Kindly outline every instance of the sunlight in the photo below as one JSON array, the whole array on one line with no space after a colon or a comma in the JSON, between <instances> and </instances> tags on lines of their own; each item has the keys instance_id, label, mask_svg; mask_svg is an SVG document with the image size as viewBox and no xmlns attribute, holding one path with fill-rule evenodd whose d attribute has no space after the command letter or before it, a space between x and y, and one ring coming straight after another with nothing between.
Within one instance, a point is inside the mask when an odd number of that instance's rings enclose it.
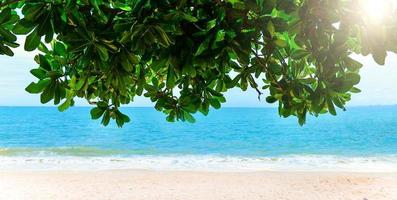
<instances>
[{"instance_id":1,"label":"sunlight","mask_svg":"<svg viewBox=\"0 0 397 200\"><path fill-rule=\"evenodd\" d=\"M370 21L374 23L382 23L383 20L390 15L397 4L397 0L361 0L361 6L363 10L367 15Z\"/></svg>"}]
</instances>

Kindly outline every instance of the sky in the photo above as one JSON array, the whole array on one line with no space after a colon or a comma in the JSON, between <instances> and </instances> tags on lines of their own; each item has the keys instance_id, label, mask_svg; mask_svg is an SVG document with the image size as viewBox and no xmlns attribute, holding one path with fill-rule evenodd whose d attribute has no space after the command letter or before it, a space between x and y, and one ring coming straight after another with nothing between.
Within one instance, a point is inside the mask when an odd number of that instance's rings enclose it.
<instances>
[{"instance_id":1,"label":"sky","mask_svg":"<svg viewBox=\"0 0 397 200\"><path fill-rule=\"evenodd\" d=\"M356 56L354 57L364 64L364 66L361 71L361 81L358 86L363 92L353 95L352 99L347 106L382 105L390 105L397 104L397 55L389 52L385 66L379 66L369 57ZM15 49L15 57L0 56L0 106L41 106L39 95L34 95L27 93L24 89L29 83L37 80L29 73L30 69L36 68L37 64L33 61L33 57L38 52L32 53L24 52L22 48ZM227 102L222 106L227 107L267 107L276 106L276 104L268 104L263 100L258 102L257 94L253 89L243 92L239 89L231 89L226 94ZM137 98L128 106L152 106L152 104L148 99L142 98ZM77 101L77 106L83 106L88 105L83 101ZM50 107L50 103L45 105Z\"/></svg>"}]
</instances>

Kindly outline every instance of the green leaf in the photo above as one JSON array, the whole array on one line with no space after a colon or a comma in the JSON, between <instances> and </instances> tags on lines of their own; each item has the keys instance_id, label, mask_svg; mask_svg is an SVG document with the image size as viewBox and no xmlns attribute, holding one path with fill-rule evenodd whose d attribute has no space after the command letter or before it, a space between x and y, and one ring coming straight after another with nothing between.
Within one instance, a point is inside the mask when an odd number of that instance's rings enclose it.
<instances>
[{"instance_id":1,"label":"green leaf","mask_svg":"<svg viewBox=\"0 0 397 200\"><path fill-rule=\"evenodd\" d=\"M0 13L0 24L2 24L8 21L11 17L11 9L9 8L4 8L3 10L3 7Z\"/></svg>"},{"instance_id":2,"label":"green leaf","mask_svg":"<svg viewBox=\"0 0 397 200\"><path fill-rule=\"evenodd\" d=\"M302 49L299 49L295 51L291 54L291 58L294 59L298 60L303 58L309 55L311 53L307 51Z\"/></svg>"},{"instance_id":3,"label":"green leaf","mask_svg":"<svg viewBox=\"0 0 397 200\"><path fill-rule=\"evenodd\" d=\"M211 98L213 99L210 99L210 105L216 109L219 109L221 106L220 102L216 99L215 98Z\"/></svg>"},{"instance_id":4,"label":"green leaf","mask_svg":"<svg viewBox=\"0 0 397 200\"><path fill-rule=\"evenodd\" d=\"M267 30L272 37L275 35L275 28L273 23L271 22L273 21L269 21L267 25Z\"/></svg>"},{"instance_id":5,"label":"green leaf","mask_svg":"<svg viewBox=\"0 0 397 200\"><path fill-rule=\"evenodd\" d=\"M59 42L55 42L54 47L54 51L55 51L57 55L63 56L66 55L66 50L65 45Z\"/></svg>"},{"instance_id":6,"label":"green leaf","mask_svg":"<svg viewBox=\"0 0 397 200\"><path fill-rule=\"evenodd\" d=\"M129 61L128 59L124 57L120 62L122 66L125 71L129 72L133 71L133 66Z\"/></svg>"},{"instance_id":7,"label":"green leaf","mask_svg":"<svg viewBox=\"0 0 397 200\"><path fill-rule=\"evenodd\" d=\"M358 88L354 87L350 89L350 92L355 93L359 93L362 91Z\"/></svg>"},{"instance_id":8,"label":"green leaf","mask_svg":"<svg viewBox=\"0 0 397 200\"><path fill-rule=\"evenodd\" d=\"M25 90L30 93L33 94L37 94L43 91L43 89L47 87L49 85L50 81L49 79L45 79L41 80L37 83L35 83L33 82L28 85Z\"/></svg>"},{"instance_id":9,"label":"green leaf","mask_svg":"<svg viewBox=\"0 0 397 200\"><path fill-rule=\"evenodd\" d=\"M39 56L40 68L41 68L47 71L51 71L51 69L52 71L51 66L47 60L44 56L40 54Z\"/></svg>"},{"instance_id":10,"label":"green leaf","mask_svg":"<svg viewBox=\"0 0 397 200\"><path fill-rule=\"evenodd\" d=\"M185 111L184 114L184 119L191 123L194 123L196 121L194 117L188 112Z\"/></svg>"},{"instance_id":11,"label":"green leaf","mask_svg":"<svg viewBox=\"0 0 397 200\"><path fill-rule=\"evenodd\" d=\"M101 5L103 1L101 0L89 0L91 4L95 10L98 15L101 22L106 23L108 19L107 17L102 11L99 6Z\"/></svg>"},{"instance_id":12,"label":"green leaf","mask_svg":"<svg viewBox=\"0 0 397 200\"><path fill-rule=\"evenodd\" d=\"M314 78L307 78L305 79L300 79L299 81L302 83L307 84L311 84L316 82L317 80Z\"/></svg>"},{"instance_id":13,"label":"green leaf","mask_svg":"<svg viewBox=\"0 0 397 200\"><path fill-rule=\"evenodd\" d=\"M122 54L122 58L120 62L122 66L125 71L129 72L133 71L134 67L134 65L139 63L139 60L137 56L131 53L127 53L129 52Z\"/></svg>"},{"instance_id":14,"label":"green leaf","mask_svg":"<svg viewBox=\"0 0 397 200\"><path fill-rule=\"evenodd\" d=\"M77 91L82 89L85 84L87 79L85 78L80 78L77 82L74 89L77 90Z\"/></svg>"},{"instance_id":15,"label":"green leaf","mask_svg":"<svg viewBox=\"0 0 397 200\"><path fill-rule=\"evenodd\" d=\"M219 30L216 34L215 38L215 42L219 42L224 40L225 38L225 31L223 30Z\"/></svg>"},{"instance_id":16,"label":"green leaf","mask_svg":"<svg viewBox=\"0 0 397 200\"><path fill-rule=\"evenodd\" d=\"M360 69L363 65L363 64L349 57L346 57L345 61L348 69L352 71L355 71Z\"/></svg>"},{"instance_id":17,"label":"green leaf","mask_svg":"<svg viewBox=\"0 0 397 200\"><path fill-rule=\"evenodd\" d=\"M115 110L116 117L115 115L116 119L116 123L118 127L122 127L124 124L125 123L130 121L130 118L126 115L122 114L118 109L116 112Z\"/></svg>"},{"instance_id":18,"label":"green leaf","mask_svg":"<svg viewBox=\"0 0 397 200\"><path fill-rule=\"evenodd\" d=\"M101 123L105 126L107 126L109 124L110 120L110 115L108 110L106 110L103 115L103 117Z\"/></svg>"},{"instance_id":19,"label":"green leaf","mask_svg":"<svg viewBox=\"0 0 397 200\"><path fill-rule=\"evenodd\" d=\"M27 51L32 51L34 50L39 46L40 42L40 37L38 36L37 29L36 29L26 37L25 46L24 44L24 49Z\"/></svg>"},{"instance_id":20,"label":"green leaf","mask_svg":"<svg viewBox=\"0 0 397 200\"><path fill-rule=\"evenodd\" d=\"M209 21L208 20L206 30L208 31L215 27L216 25L217 19L214 19Z\"/></svg>"},{"instance_id":21,"label":"green leaf","mask_svg":"<svg viewBox=\"0 0 397 200\"><path fill-rule=\"evenodd\" d=\"M332 115L336 115L337 114L333 103L331 99L328 99L327 102L328 110Z\"/></svg>"},{"instance_id":22,"label":"green leaf","mask_svg":"<svg viewBox=\"0 0 397 200\"><path fill-rule=\"evenodd\" d=\"M157 38L158 41L160 45L162 45L164 47L169 47L171 43L171 41L169 37L165 31L159 26L154 26L154 28L157 32L160 37Z\"/></svg>"},{"instance_id":23,"label":"green leaf","mask_svg":"<svg viewBox=\"0 0 397 200\"><path fill-rule=\"evenodd\" d=\"M175 122L175 112L173 109L166 118L167 121L170 122Z\"/></svg>"},{"instance_id":24,"label":"green leaf","mask_svg":"<svg viewBox=\"0 0 397 200\"><path fill-rule=\"evenodd\" d=\"M339 97L335 97L332 99L334 104L338 107L344 110L346 110L343 103L342 102Z\"/></svg>"},{"instance_id":25,"label":"green leaf","mask_svg":"<svg viewBox=\"0 0 397 200\"><path fill-rule=\"evenodd\" d=\"M282 47L282 48L287 46L287 42L286 41L281 39L278 39L273 42L277 45L277 46Z\"/></svg>"},{"instance_id":26,"label":"green leaf","mask_svg":"<svg viewBox=\"0 0 397 200\"><path fill-rule=\"evenodd\" d=\"M32 22L35 21L44 13L45 9L43 9L44 5L44 3L42 2L37 2L39 3L25 5L22 10L22 12L24 16L27 20Z\"/></svg>"},{"instance_id":27,"label":"green leaf","mask_svg":"<svg viewBox=\"0 0 397 200\"><path fill-rule=\"evenodd\" d=\"M350 84L352 84L352 86L358 84L360 81L360 75L359 75L355 73L348 73L345 75L345 79L348 81L349 81Z\"/></svg>"},{"instance_id":28,"label":"green leaf","mask_svg":"<svg viewBox=\"0 0 397 200\"><path fill-rule=\"evenodd\" d=\"M105 110L98 107L94 107L90 112L92 120L93 119L98 119L102 116L105 111Z\"/></svg>"},{"instance_id":29,"label":"green leaf","mask_svg":"<svg viewBox=\"0 0 397 200\"><path fill-rule=\"evenodd\" d=\"M18 23L16 23L12 30L15 34L24 35L29 33L36 27L35 24L30 22L25 19L21 19Z\"/></svg>"},{"instance_id":30,"label":"green leaf","mask_svg":"<svg viewBox=\"0 0 397 200\"><path fill-rule=\"evenodd\" d=\"M373 55L373 57L376 63L380 65L384 65L385 63L385 59L387 55L386 51L381 51L383 52L375 52Z\"/></svg>"},{"instance_id":31,"label":"green leaf","mask_svg":"<svg viewBox=\"0 0 397 200\"><path fill-rule=\"evenodd\" d=\"M190 22L196 22L199 20L195 17L185 13L181 13L181 17L185 20L186 20Z\"/></svg>"},{"instance_id":32,"label":"green leaf","mask_svg":"<svg viewBox=\"0 0 397 200\"><path fill-rule=\"evenodd\" d=\"M186 65L184 66L183 67L183 73L186 74L190 75L191 77L195 77L196 75L196 70L194 66L192 65Z\"/></svg>"},{"instance_id":33,"label":"green leaf","mask_svg":"<svg viewBox=\"0 0 397 200\"><path fill-rule=\"evenodd\" d=\"M58 105L58 110L61 112L63 112L69 108L71 105L72 107L73 101L73 99L67 98L69 99L65 99L67 100L59 106Z\"/></svg>"},{"instance_id":34,"label":"green leaf","mask_svg":"<svg viewBox=\"0 0 397 200\"><path fill-rule=\"evenodd\" d=\"M175 86L175 77L174 72L172 68L173 67L168 67L167 79L166 84L167 88L171 89L172 88Z\"/></svg>"},{"instance_id":35,"label":"green leaf","mask_svg":"<svg viewBox=\"0 0 397 200\"><path fill-rule=\"evenodd\" d=\"M45 88L40 97L41 103L43 104L47 103L53 99L55 94L55 85L56 85L55 81L51 81L48 86L48 87Z\"/></svg>"},{"instance_id":36,"label":"green leaf","mask_svg":"<svg viewBox=\"0 0 397 200\"><path fill-rule=\"evenodd\" d=\"M38 50L46 54L51 54L51 53L48 48L45 44L41 42L38 47Z\"/></svg>"},{"instance_id":37,"label":"green leaf","mask_svg":"<svg viewBox=\"0 0 397 200\"><path fill-rule=\"evenodd\" d=\"M51 22L51 14L49 13L47 13L43 19L37 27L37 29L36 27L39 36L47 35L52 33L53 32ZM50 39L46 40L46 41L50 42L52 38L52 36Z\"/></svg>"},{"instance_id":38,"label":"green leaf","mask_svg":"<svg viewBox=\"0 0 397 200\"><path fill-rule=\"evenodd\" d=\"M266 96L266 102L270 103L274 103L278 100L276 98L272 96L268 96L267 98Z\"/></svg>"},{"instance_id":39,"label":"green leaf","mask_svg":"<svg viewBox=\"0 0 397 200\"><path fill-rule=\"evenodd\" d=\"M96 45L96 48L99 55L101 59L101 60L106 61L109 59L108 50L106 49L107 48L101 45Z\"/></svg>"},{"instance_id":40,"label":"green leaf","mask_svg":"<svg viewBox=\"0 0 397 200\"><path fill-rule=\"evenodd\" d=\"M298 115L298 122L300 126L303 126L306 122L306 112L307 112L305 108L305 111L301 114Z\"/></svg>"},{"instance_id":41,"label":"green leaf","mask_svg":"<svg viewBox=\"0 0 397 200\"><path fill-rule=\"evenodd\" d=\"M3 36L4 39L9 42L13 42L17 40L17 37L14 35L9 31L5 29L0 26L0 35Z\"/></svg>"},{"instance_id":42,"label":"green leaf","mask_svg":"<svg viewBox=\"0 0 397 200\"><path fill-rule=\"evenodd\" d=\"M97 104L98 107L102 109L107 109L109 106L107 102L103 101L99 101Z\"/></svg>"},{"instance_id":43,"label":"green leaf","mask_svg":"<svg viewBox=\"0 0 397 200\"><path fill-rule=\"evenodd\" d=\"M201 104L201 105L199 109L199 113L200 111L203 115L207 116L209 112L209 107L208 103L205 103Z\"/></svg>"},{"instance_id":44,"label":"green leaf","mask_svg":"<svg viewBox=\"0 0 397 200\"><path fill-rule=\"evenodd\" d=\"M121 114L122 118L125 123L127 123L131 121L129 117L127 115L123 114Z\"/></svg>"},{"instance_id":45,"label":"green leaf","mask_svg":"<svg viewBox=\"0 0 397 200\"><path fill-rule=\"evenodd\" d=\"M209 37L205 39L200 45L197 50L195 54L195 56L199 56L200 55L207 49L208 49L210 41L210 38Z\"/></svg>"},{"instance_id":46,"label":"green leaf","mask_svg":"<svg viewBox=\"0 0 397 200\"><path fill-rule=\"evenodd\" d=\"M0 43L0 55L4 54L5 55L9 56L13 56L14 54L10 48L6 46L2 46Z\"/></svg>"},{"instance_id":47,"label":"green leaf","mask_svg":"<svg viewBox=\"0 0 397 200\"><path fill-rule=\"evenodd\" d=\"M134 55L136 54L130 53L128 54L127 55L127 59L128 59L130 63L134 64L138 64L139 63L139 59L138 56Z\"/></svg>"},{"instance_id":48,"label":"green leaf","mask_svg":"<svg viewBox=\"0 0 397 200\"><path fill-rule=\"evenodd\" d=\"M59 104L62 97L62 86L61 88L59 84L57 81L54 87L54 105L58 105Z\"/></svg>"}]
</instances>

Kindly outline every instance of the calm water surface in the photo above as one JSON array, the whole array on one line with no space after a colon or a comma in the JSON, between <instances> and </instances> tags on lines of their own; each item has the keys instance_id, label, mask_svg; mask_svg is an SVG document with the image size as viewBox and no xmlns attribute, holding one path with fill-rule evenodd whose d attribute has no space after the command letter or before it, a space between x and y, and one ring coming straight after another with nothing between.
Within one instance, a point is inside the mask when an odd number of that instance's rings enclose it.
<instances>
[{"instance_id":1,"label":"calm water surface","mask_svg":"<svg viewBox=\"0 0 397 200\"><path fill-rule=\"evenodd\" d=\"M376 107L354 107L345 112L340 112L337 116L323 115L318 118L310 117L306 125L300 127L294 117L285 119L278 116L276 108L226 108L212 111L207 118L198 113L196 123L167 123L164 115L151 108L123 108L133 121L122 128L118 128L113 125L106 127L101 126L98 121L91 120L89 114L89 108L83 107L72 108L63 113L58 112L56 108L48 107L0 107L0 155L31 155L48 153L54 155L81 156L103 156L160 155L216 155L239 156L260 156L309 155L370 156L389 155L397 155L397 106L380 106Z\"/></svg>"}]
</instances>

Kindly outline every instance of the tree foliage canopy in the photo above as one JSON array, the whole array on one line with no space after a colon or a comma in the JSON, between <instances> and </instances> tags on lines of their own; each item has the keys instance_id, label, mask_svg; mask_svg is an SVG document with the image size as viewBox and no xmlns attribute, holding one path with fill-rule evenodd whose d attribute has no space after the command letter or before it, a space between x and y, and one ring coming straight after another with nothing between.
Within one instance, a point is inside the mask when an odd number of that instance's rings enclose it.
<instances>
[{"instance_id":1,"label":"tree foliage canopy","mask_svg":"<svg viewBox=\"0 0 397 200\"><path fill-rule=\"evenodd\" d=\"M297 116L300 124L304 124L307 114L317 115L328 112L335 115L335 106L342 109L353 93L361 91L355 85L360 82L359 70L363 65L350 57L353 53L372 56L378 64L384 64L387 51L397 52L397 16L393 9L381 23L374 23L361 9L360 0L0 0L0 55L13 56L13 48L19 46L16 35L27 35L23 48L27 51L40 50L40 54L35 57L38 66L30 72L38 79L25 88L28 92L40 94L41 103L53 102L61 112L74 105L74 98L83 98L96 106L90 111L93 119L102 119L102 124L107 125L113 118L119 127L131 119L119 111L120 106L133 102L134 97L143 95L155 103L155 108L165 113L168 121L180 120L194 122L192 114L198 111L207 115L211 106L217 110L226 99L223 94L229 89L239 87L244 91L251 87L261 95L264 90L269 90L268 103L278 103L279 114L284 117Z\"/></svg>"}]
</instances>

